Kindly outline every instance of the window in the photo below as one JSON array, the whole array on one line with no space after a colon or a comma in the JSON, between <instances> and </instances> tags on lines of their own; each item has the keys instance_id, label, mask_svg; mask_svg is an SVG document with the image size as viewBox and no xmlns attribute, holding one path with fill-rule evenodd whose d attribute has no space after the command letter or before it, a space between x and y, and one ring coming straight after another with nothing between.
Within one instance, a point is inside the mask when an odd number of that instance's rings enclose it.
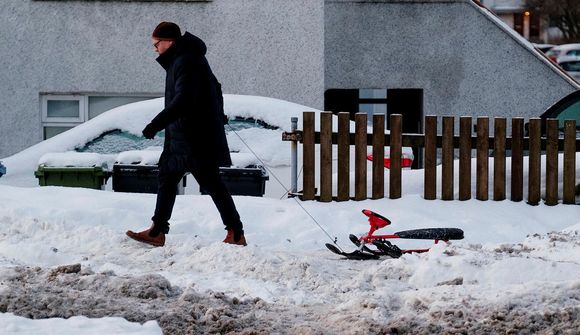
<instances>
[{"instance_id":1,"label":"window","mask_svg":"<svg viewBox=\"0 0 580 335\"><path fill-rule=\"evenodd\" d=\"M81 112L81 111L85 109L83 96L66 96L57 95L53 96L45 96L42 100L42 122L56 122L79 123L85 121Z\"/></svg>"},{"instance_id":2,"label":"window","mask_svg":"<svg viewBox=\"0 0 580 335\"><path fill-rule=\"evenodd\" d=\"M367 122L370 126L372 123L372 114L380 114L387 115L387 89L359 89L358 112L360 112L368 114ZM389 120L386 120L387 125Z\"/></svg>"},{"instance_id":3,"label":"window","mask_svg":"<svg viewBox=\"0 0 580 335\"><path fill-rule=\"evenodd\" d=\"M57 135L63 132L73 128L74 126L69 125L65 124L60 125L58 124L51 124L48 126L43 127L43 139L47 139Z\"/></svg>"},{"instance_id":4,"label":"window","mask_svg":"<svg viewBox=\"0 0 580 335\"><path fill-rule=\"evenodd\" d=\"M422 130L423 108L423 89L419 88L393 88L389 89L379 88L361 88L359 89L329 89L325 91L324 110L331 111L335 114L339 112L349 112L351 120L355 120L355 113L365 113L368 115L367 120L368 124L372 125L372 115L377 114L381 114L385 115L386 128L389 129L389 118L391 114L400 114L404 116L403 121L403 131L410 133L420 133Z\"/></svg>"},{"instance_id":5,"label":"window","mask_svg":"<svg viewBox=\"0 0 580 335\"><path fill-rule=\"evenodd\" d=\"M367 122L372 125L372 114L387 114L387 89L364 88L362 89L328 89L325 93L325 110L335 113L342 112L349 112L351 120L354 120L355 114L360 112L368 114Z\"/></svg>"},{"instance_id":6,"label":"window","mask_svg":"<svg viewBox=\"0 0 580 335\"><path fill-rule=\"evenodd\" d=\"M144 100L150 99L153 97L145 97L123 96L88 96L88 119L92 119L102 113L116 107L127 104Z\"/></svg>"},{"instance_id":7,"label":"window","mask_svg":"<svg viewBox=\"0 0 580 335\"><path fill-rule=\"evenodd\" d=\"M580 50L574 49L570 50L566 53L566 56L580 56Z\"/></svg>"},{"instance_id":8,"label":"window","mask_svg":"<svg viewBox=\"0 0 580 335\"><path fill-rule=\"evenodd\" d=\"M106 111L119 106L134 102L155 98L158 96L147 96L143 95L139 96L91 95L73 94L69 95L47 94L41 95L41 117L43 132L43 139L47 139L72 128L75 126L91 119Z\"/></svg>"}]
</instances>

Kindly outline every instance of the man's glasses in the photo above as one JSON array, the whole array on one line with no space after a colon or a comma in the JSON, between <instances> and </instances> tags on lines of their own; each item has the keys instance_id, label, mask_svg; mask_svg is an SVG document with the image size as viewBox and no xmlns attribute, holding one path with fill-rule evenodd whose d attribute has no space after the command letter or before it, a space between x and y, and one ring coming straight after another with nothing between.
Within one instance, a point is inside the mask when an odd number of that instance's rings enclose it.
<instances>
[{"instance_id":1,"label":"man's glasses","mask_svg":"<svg viewBox=\"0 0 580 335\"><path fill-rule=\"evenodd\" d=\"M157 49L159 44L163 41L162 40L158 40L157 42L153 44L154 48Z\"/></svg>"}]
</instances>

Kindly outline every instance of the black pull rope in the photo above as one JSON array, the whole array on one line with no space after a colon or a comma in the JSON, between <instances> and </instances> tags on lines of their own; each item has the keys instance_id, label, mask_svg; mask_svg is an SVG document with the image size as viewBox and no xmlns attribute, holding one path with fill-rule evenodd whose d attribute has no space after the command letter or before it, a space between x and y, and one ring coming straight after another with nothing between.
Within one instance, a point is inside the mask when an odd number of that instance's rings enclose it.
<instances>
[{"instance_id":1,"label":"black pull rope","mask_svg":"<svg viewBox=\"0 0 580 335\"><path fill-rule=\"evenodd\" d=\"M285 195L286 194L290 193L290 189L285 185L282 182L276 175L251 148L237 132L228 124L226 124L228 129L236 135L239 139L247 148L258 160L262 165L286 191ZM292 197L299 206L310 218L318 227L332 242L335 245L342 251L343 251L337 243L337 237L332 237L322 226L303 206L295 197Z\"/></svg>"}]
</instances>

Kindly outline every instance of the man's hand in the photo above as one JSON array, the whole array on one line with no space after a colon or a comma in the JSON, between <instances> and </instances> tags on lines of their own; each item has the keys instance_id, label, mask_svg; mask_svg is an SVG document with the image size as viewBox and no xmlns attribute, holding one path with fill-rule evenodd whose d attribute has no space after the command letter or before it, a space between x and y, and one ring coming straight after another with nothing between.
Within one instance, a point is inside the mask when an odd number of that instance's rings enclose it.
<instances>
[{"instance_id":1,"label":"man's hand","mask_svg":"<svg viewBox=\"0 0 580 335\"><path fill-rule=\"evenodd\" d=\"M157 132L154 128L152 124L151 123L147 125L142 131L143 136L147 139L153 139L155 136Z\"/></svg>"}]
</instances>

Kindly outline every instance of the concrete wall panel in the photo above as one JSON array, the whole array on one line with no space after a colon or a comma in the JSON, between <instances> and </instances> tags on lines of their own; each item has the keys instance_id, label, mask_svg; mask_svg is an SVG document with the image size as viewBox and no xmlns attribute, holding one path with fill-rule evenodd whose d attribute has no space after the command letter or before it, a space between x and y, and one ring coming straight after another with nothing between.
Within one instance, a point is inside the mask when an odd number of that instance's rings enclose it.
<instances>
[{"instance_id":1,"label":"concrete wall panel","mask_svg":"<svg viewBox=\"0 0 580 335\"><path fill-rule=\"evenodd\" d=\"M0 157L5 157L41 140L42 132L40 120L39 93L69 93L73 92L134 94L143 93L163 93L164 71L156 62L150 36L153 29L160 21L173 21L204 40L208 46L208 58L226 93L260 95L288 100L318 108L322 108L323 74L323 0L217 0L209 2L160 2L3 0L0 10L0 35L3 46L0 51Z\"/></svg>"},{"instance_id":2,"label":"concrete wall panel","mask_svg":"<svg viewBox=\"0 0 580 335\"><path fill-rule=\"evenodd\" d=\"M325 88L424 88L424 114L460 116L515 116L530 117L540 115L542 111L567 94L577 89L578 85L566 78L538 54L524 46L522 42L507 32L469 1L440 1L398 0L368 1L328 0L325 7Z\"/></svg>"}]
</instances>

